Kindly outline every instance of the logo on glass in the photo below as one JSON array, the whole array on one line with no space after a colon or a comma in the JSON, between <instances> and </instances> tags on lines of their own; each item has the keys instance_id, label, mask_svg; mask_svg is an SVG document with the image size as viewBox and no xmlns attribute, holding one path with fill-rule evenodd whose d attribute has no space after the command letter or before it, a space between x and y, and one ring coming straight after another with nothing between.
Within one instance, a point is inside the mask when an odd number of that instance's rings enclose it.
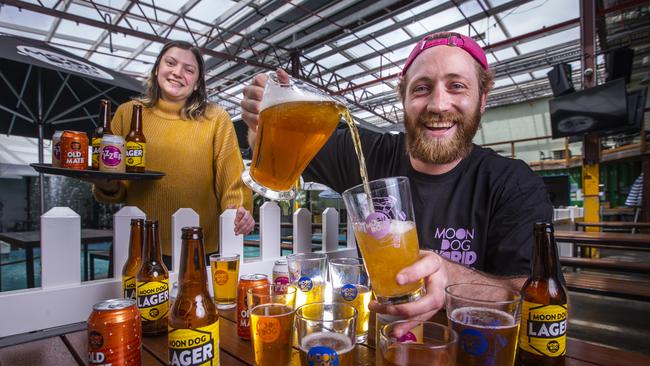
<instances>
[{"instance_id":1,"label":"logo on glass","mask_svg":"<svg viewBox=\"0 0 650 366\"><path fill-rule=\"evenodd\" d=\"M345 284L340 290L341 297L347 301L351 301L355 299L356 298L358 294L358 290L355 285L351 284Z\"/></svg>"},{"instance_id":2,"label":"logo on glass","mask_svg":"<svg viewBox=\"0 0 650 366\"><path fill-rule=\"evenodd\" d=\"M299 289L303 292L307 292L310 291L313 287L313 282L311 278L304 276L298 279L298 285Z\"/></svg>"},{"instance_id":3,"label":"logo on glass","mask_svg":"<svg viewBox=\"0 0 650 366\"><path fill-rule=\"evenodd\" d=\"M328 347L321 346L317 346L310 349L307 355L308 365L311 366L339 366L339 359L338 355L336 351Z\"/></svg>"}]
</instances>

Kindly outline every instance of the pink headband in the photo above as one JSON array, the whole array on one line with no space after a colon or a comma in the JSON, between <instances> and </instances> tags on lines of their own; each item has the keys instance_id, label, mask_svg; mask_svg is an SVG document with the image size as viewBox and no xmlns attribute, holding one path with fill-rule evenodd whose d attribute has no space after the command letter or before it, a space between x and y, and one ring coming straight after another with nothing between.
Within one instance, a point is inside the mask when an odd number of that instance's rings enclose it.
<instances>
[{"instance_id":1,"label":"pink headband","mask_svg":"<svg viewBox=\"0 0 650 366\"><path fill-rule=\"evenodd\" d=\"M432 38L441 33L437 33L425 36L422 40L417 43L411 52L399 76L403 77L416 58L425 50L429 48L441 45L454 46L459 47L469 54L487 71L488 67L486 56L483 50L472 38L455 33L450 34L444 38Z\"/></svg>"}]
</instances>

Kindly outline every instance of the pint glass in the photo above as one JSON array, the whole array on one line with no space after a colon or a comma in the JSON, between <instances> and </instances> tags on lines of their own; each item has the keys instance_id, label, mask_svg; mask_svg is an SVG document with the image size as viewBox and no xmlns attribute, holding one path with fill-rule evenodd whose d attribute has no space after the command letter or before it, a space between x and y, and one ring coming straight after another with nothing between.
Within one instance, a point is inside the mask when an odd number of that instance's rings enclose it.
<instances>
[{"instance_id":1,"label":"pint glass","mask_svg":"<svg viewBox=\"0 0 650 366\"><path fill-rule=\"evenodd\" d=\"M433 322L423 321L400 320L383 326L381 330L377 346L381 351L383 366L452 366L456 365L457 334L450 328ZM409 333L407 329L421 329L423 337L420 342L413 339L404 339L404 332Z\"/></svg>"},{"instance_id":2,"label":"pint glass","mask_svg":"<svg viewBox=\"0 0 650 366\"><path fill-rule=\"evenodd\" d=\"M327 255L323 253L302 253L300 254L292 254L287 256L290 283L297 288L296 295L296 308L308 303L321 302L325 300Z\"/></svg>"},{"instance_id":3,"label":"pint glass","mask_svg":"<svg viewBox=\"0 0 650 366\"><path fill-rule=\"evenodd\" d=\"M333 294L333 301L346 303L354 307L357 311L357 328L356 330L357 342L363 342L367 339L369 322L369 311L368 306L371 299L370 285L368 277L363 264L363 260L359 258L337 258L329 260L329 273Z\"/></svg>"},{"instance_id":4,"label":"pint glass","mask_svg":"<svg viewBox=\"0 0 650 366\"><path fill-rule=\"evenodd\" d=\"M457 355L457 365L462 366L496 365L513 366L517 345L521 306L521 298L520 294L503 287L481 284L456 284L446 287L446 307L449 324L457 332L459 339L459 349Z\"/></svg>"},{"instance_id":5,"label":"pint glass","mask_svg":"<svg viewBox=\"0 0 650 366\"><path fill-rule=\"evenodd\" d=\"M401 270L417 261L419 257L419 246L408 178L404 177L390 177L369 182L371 200L364 191L363 185L359 185L345 191L342 195L351 221L357 242L363 256L366 268L377 300L381 303L391 303L395 304L415 300L423 294L424 289L423 280L402 286L396 283L396 276Z\"/></svg>"},{"instance_id":6,"label":"pint glass","mask_svg":"<svg viewBox=\"0 0 650 366\"><path fill-rule=\"evenodd\" d=\"M275 73L271 71L266 85L260 109L257 137L250 169L242 174L242 179L251 189L265 197L274 200L288 200L294 198L295 192L293 185L308 164L334 131L346 109L341 101L299 80L292 79L286 84L280 83Z\"/></svg>"},{"instance_id":7,"label":"pint glass","mask_svg":"<svg viewBox=\"0 0 650 366\"><path fill-rule=\"evenodd\" d=\"M210 259L214 298L217 308L222 309L235 308L237 296L237 287L239 275L239 254L211 254Z\"/></svg>"},{"instance_id":8,"label":"pint glass","mask_svg":"<svg viewBox=\"0 0 650 366\"><path fill-rule=\"evenodd\" d=\"M352 306L342 303L313 303L302 306L296 310L296 325L298 337L298 345L300 356L301 366L322 365L358 366L355 337L356 329L356 311Z\"/></svg>"},{"instance_id":9,"label":"pint glass","mask_svg":"<svg viewBox=\"0 0 650 366\"><path fill-rule=\"evenodd\" d=\"M255 361L255 365L261 366L290 365L292 345L292 337L294 333L294 312L296 288L292 286L271 284L248 288L247 293L247 300L250 311L251 325L251 332Z\"/></svg>"}]
</instances>

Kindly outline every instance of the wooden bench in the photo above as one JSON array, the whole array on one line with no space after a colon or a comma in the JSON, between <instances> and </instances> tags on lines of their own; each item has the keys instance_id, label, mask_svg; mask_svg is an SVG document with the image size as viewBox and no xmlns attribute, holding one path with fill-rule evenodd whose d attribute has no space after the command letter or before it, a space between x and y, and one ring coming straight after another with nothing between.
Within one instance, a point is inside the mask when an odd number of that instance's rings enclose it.
<instances>
[{"instance_id":1,"label":"wooden bench","mask_svg":"<svg viewBox=\"0 0 650 366\"><path fill-rule=\"evenodd\" d=\"M560 261L561 265L576 268L586 268L610 270L624 272L630 272L646 274L650 274L650 263L624 260L602 259L581 258L573 257L567 257L561 256Z\"/></svg>"},{"instance_id":2,"label":"wooden bench","mask_svg":"<svg viewBox=\"0 0 650 366\"><path fill-rule=\"evenodd\" d=\"M645 301L650 301L650 286L648 280L639 280L613 277L607 274L596 274L580 272L574 273L563 273L569 290L580 292L612 296Z\"/></svg>"}]
</instances>

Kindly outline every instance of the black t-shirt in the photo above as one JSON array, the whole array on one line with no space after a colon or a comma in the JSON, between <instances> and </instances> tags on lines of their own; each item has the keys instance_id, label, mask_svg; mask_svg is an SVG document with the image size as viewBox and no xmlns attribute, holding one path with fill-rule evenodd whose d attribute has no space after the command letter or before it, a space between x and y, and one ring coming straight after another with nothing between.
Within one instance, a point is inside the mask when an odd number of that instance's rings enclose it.
<instances>
[{"instance_id":1,"label":"black t-shirt","mask_svg":"<svg viewBox=\"0 0 650 366\"><path fill-rule=\"evenodd\" d=\"M429 175L418 172L413 169L406 151L406 139L404 134L381 134L361 129L362 147L370 180L394 176L407 176L410 182L420 247L431 249L446 257L470 267L497 275L521 275L529 273L533 244L533 223L540 221L551 222L553 210L542 181L523 161L502 157L490 149L474 146L471 153L449 172L439 175ZM361 183L358 163L349 131L340 129L336 131L306 169L303 176L306 181L313 181L325 184L339 193Z\"/></svg>"}]
</instances>

